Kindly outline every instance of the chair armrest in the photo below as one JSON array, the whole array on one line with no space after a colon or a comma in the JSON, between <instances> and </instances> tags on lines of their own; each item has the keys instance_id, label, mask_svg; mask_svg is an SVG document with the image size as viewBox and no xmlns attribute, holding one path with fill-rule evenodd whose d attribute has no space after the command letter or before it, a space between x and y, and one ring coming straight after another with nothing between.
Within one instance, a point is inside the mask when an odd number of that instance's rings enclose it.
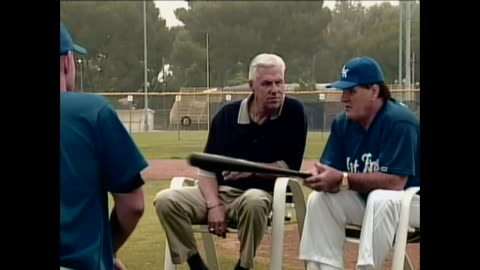
<instances>
[{"instance_id":1,"label":"chair armrest","mask_svg":"<svg viewBox=\"0 0 480 270\"><path fill-rule=\"evenodd\" d=\"M272 212L273 216L272 221L271 240L272 238L271 249L271 261L270 270L282 269L283 248L284 242L285 211L286 203L287 187L290 188L292 194L298 223L299 233L300 237L302 234L305 215L306 205L301 184L298 180L292 178L280 177L276 179L274 188Z\"/></svg>"},{"instance_id":2,"label":"chair armrest","mask_svg":"<svg viewBox=\"0 0 480 270\"><path fill-rule=\"evenodd\" d=\"M402 207L410 207L411 202L414 196L420 191L420 187L416 186L412 187L410 187L405 190L405 194L402 200Z\"/></svg>"},{"instance_id":3,"label":"chair armrest","mask_svg":"<svg viewBox=\"0 0 480 270\"><path fill-rule=\"evenodd\" d=\"M407 243L408 229L409 231L410 210L413 197L420 191L420 187L411 187L406 189L401 203L400 216L398 224L394 246L394 252L392 260L392 265L395 269L404 263L405 250Z\"/></svg>"},{"instance_id":4,"label":"chair armrest","mask_svg":"<svg viewBox=\"0 0 480 270\"><path fill-rule=\"evenodd\" d=\"M193 186L196 184L196 180L192 178L186 177L173 177L170 184L170 189L177 189L186 186Z\"/></svg>"},{"instance_id":5,"label":"chair armrest","mask_svg":"<svg viewBox=\"0 0 480 270\"><path fill-rule=\"evenodd\" d=\"M302 231L305 217L306 209L305 197L303 191L301 182L297 179L285 177L280 177L276 179L274 189L273 204L272 208L273 211L272 224L285 222L285 204L287 193L287 188L290 188L292 194L293 200L295 207L295 212L299 226L300 232L300 236Z\"/></svg>"}]
</instances>

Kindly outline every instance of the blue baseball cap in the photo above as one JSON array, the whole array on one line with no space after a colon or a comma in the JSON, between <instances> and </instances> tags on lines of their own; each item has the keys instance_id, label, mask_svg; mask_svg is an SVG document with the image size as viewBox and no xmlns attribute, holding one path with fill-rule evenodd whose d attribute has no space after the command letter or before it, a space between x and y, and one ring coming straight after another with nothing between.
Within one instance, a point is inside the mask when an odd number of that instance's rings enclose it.
<instances>
[{"instance_id":1,"label":"blue baseball cap","mask_svg":"<svg viewBox=\"0 0 480 270\"><path fill-rule=\"evenodd\" d=\"M366 56L356 57L351 59L342 67L340 80L332 83L326 86L328 88L334 88L342 90L350 89L356 86L384 82L384 75L382 70L379 64L375 60L371 58Z\"/></svg>"},{"instance_id":2,"label":"blue baseball cap","mask_svg":"<svg viewBox=\"0 0 480 270\"><path fill-rule=\"evenodd\" d=\"M88 52L86 49L74 43L66 27L63 23L64 22L60 22L60 55L67 55L69 51L71 51L84 55Z\"/></svg>"}]
</instances>

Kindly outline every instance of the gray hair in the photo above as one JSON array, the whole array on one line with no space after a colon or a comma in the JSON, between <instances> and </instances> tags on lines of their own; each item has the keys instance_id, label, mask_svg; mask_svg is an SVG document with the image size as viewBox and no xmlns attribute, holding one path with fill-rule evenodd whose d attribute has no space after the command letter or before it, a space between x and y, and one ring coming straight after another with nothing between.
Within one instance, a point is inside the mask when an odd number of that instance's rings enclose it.
<instances>
[{"instance_id":1,"label":"gray hair","mask_svg":"<svg viewBox=\"0 0 480 270\"><path fill-rule=\"evenodd\" d=\"M282 72L285 72L285 64L283 59L279 56L275 54L261 53L263 54L259 54L253 58L250 64L249 69L248 79L253 81L256 77L258 68L262 68L279 67L282 69Z\"/></svg>"}]
</instances>

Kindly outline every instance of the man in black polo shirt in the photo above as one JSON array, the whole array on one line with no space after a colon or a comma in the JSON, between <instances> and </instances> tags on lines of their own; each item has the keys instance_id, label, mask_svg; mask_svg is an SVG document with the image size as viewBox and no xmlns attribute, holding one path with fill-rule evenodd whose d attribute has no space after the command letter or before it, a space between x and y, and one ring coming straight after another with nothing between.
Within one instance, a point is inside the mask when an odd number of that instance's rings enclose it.
<instances>
[{"instance_id":1,"label":"man in black polo shirt","mask_svg":"<svg viewBox=\"0 0 480 270\"><path fill-rule=\"evenodd\" d=\"M195 187L187 187L176 190L164 190L158 193L155 199L156 211L167 237L173 263L181 264L187 261L191 269L208 269L199 255L190 224L208 223L210 233L225 237L228 221L237 224L240 244L240 257L235 269L253 269L255 254L267 227L267 221L272 205L272 199L275 177L257 174L230 172L216 173L200 170L198 175L199 185ZM217 154L259 162L272 166L299 170L302 163L307 134L307 122L303 106L298 100L285 96L285 64L281 57L273 54L259 54L251 62L249 72L249 85L253 93L243 100L226 104L213 118L205 149L206 153Z\"/></svg>"}]
</instances>

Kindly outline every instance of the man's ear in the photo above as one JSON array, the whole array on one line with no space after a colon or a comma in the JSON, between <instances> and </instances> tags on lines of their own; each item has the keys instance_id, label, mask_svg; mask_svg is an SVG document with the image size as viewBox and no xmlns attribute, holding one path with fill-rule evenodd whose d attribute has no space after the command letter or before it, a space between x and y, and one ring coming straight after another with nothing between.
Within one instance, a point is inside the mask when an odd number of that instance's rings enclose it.
<instances>
[{"instance_id":1,"label":"man's ear","mask_svg":"<svg viewBox=\"0 0 480 270\"><path fill-rule=\"evenodd\" d=\"M71 71L71 65L69 57L65 57L64 60L64 68L65 74L69 74Z\"/></svg>"},{"instance_id":2,"label":"man's ear","mask_svg":"<svg viewBox=\"0 0 480 270\"><path fill-rule=\"evenodd\" d=\"M379 90L380 90L378 85L377 84L373 84L375 85L372 85L371 90L372 88L372 100L373 100L377 99L379 94Z\"/></svg>"},{"instance_id":3,"label":"man's ear","mask_svg":"<svg viewBox=\"0 0 480 270\"><path fill-rule=\"evenodd\" d=\"M72 65L75 65L74 61L74 57L70 53L64 57L63 58L63 63L64 73L67 74L71 73L73 68Z\"/></svg>"},{"instance_id":4,"label":"man's ear","mask_svg":"<svg viewBox=\"0 0 480 270\"><path fill-rule=\"evenodd\" d=\"M249 80L248 85L249 83L249 88L253 91L254 91L253 86L253 81L251 80Z\"/></svg>"}]
</instances>

